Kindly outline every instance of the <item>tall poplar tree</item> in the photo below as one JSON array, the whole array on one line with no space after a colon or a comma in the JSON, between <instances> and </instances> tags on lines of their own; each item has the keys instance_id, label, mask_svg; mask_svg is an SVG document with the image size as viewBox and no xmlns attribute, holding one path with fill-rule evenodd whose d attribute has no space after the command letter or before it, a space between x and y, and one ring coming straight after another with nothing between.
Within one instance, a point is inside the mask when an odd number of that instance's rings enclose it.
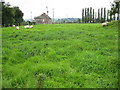
<instances>
[{"instance_id":1,"label":"tall poplar tree","mask_svg":"<svg viewBox=\"0 0 120 90\"><path fill-rule=\"evenodd\" d=\"M85 19L84 14L84 7L82 10L82 22L83 24Z\"/></svg>"},{"instance_id":2,"label":"tall poplar tree","mask_svg":"<svg viewBox=\"0 0 120 90\"><path fill-rule=\"evenodd\" d=\"M109 21L109 10L107 10L107 21Z\"/></svg>"},{"instance_id":3,"label":"tall poplar tree","mask_svg":"<svg viewBox=\"0 0 120 90\"><path fill-rule=\"evenodd\" d=\"M103 8L101 8L101 24L103 21Z\"/></svg>"},{"instance_id":4,"label":"tall poplar tree","mask_svg":"<svg viewBox=\"0 0 120 90\"><path fill-rule=\"evenodd\" d=\"M106 8L104 8L104 23L106 19Z\"/></svg>"},{"instance_id":5,"label":"tall poplar tree","mask_svg":"<svg viewBox=\"0 0 120 90\"><path fill-rule=\"evenodd\" d=\"M90 7L90 24L92 20L92 7Z\"/></svg>"},{"instance_id":6,"label":"tall poplar tree","mask_svg":"<svg viewBox=\"0 0 120 90\"><path fill-rule=\"evenodd\" d=\"M98 21L100 24L100 9L98 9Z\"/></svg>"},{"instance_id":7,"label":"tall poplar tree","mask_svg":"<svg viewBox=\"0 0 120 90\"><path fill-rule=\"evenodd\" d=\"M87 8L87 22L89 22L89 8Z\"/></svg>"},{"instance_id":8,"label":"tall poplar tree","mask_svg":"<svg viewBox=\"0 0 120 90\"><path fill-rule=\"evenodd\" d=\"M86 7L85 10L85 24L87 20L86 15L87 17L86 12Z\"/></svg>"}]
</instances>

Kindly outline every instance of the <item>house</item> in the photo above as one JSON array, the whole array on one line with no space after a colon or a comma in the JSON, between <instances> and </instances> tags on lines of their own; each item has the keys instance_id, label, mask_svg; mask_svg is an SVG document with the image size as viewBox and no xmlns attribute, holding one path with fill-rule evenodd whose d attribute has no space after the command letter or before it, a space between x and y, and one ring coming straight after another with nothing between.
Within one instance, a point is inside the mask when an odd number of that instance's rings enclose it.
<instances>
[{"instance_id":1,"label":"house","mask_svg":"<svg viewBox=\"0 0 120 90\"><path fill-rule=\"evenodd\" d=\"M52 20L49 16L44 13L43 14L37 17L34 17L34 18L36 22L36 24L52 24Z\"/></svg>"}]
</instances>

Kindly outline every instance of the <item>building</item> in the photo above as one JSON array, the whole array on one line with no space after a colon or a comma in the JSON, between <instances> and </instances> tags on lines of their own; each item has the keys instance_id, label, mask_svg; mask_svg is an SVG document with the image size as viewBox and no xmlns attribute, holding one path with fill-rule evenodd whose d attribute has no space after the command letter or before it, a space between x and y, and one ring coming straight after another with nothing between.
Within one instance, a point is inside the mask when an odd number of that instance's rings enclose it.
<instances>
[{"instance_id":1,"label":"building","mask_svg":"<svg viewBox=\"0 0 120 90\"><path fill-rule=\"evenodd\" d=\"M34 18L36 22L36 24L52 24L52 20L49 16L44 13L43 14L37 17L34 17Z\"/></svg>"}]
</instances>

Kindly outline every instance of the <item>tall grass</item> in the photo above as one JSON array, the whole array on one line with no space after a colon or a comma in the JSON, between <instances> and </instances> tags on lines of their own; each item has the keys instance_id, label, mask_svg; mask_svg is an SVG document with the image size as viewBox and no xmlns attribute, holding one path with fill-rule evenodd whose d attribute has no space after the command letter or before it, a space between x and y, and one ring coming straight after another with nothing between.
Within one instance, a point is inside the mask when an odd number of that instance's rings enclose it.
<instances>
[{"instance_id":1,"label":"tall grass","mask_svg":"<svg viewBox=\"0 0 120 90\"><path fill-rule=\"evenodd\" d=\"M2 67L3 72L2 75L2 83L3 88L117 88L118 86L118 31L117 22L112 22L106 27L102 27L102 25L100 24L64 24L42 25L35 25L33 29L26 29L25 30L23 26L20 26L20 30L16 30L16 28L11 27L7 28L3 28L2 31Z\"/></svg>"}]
</instances>

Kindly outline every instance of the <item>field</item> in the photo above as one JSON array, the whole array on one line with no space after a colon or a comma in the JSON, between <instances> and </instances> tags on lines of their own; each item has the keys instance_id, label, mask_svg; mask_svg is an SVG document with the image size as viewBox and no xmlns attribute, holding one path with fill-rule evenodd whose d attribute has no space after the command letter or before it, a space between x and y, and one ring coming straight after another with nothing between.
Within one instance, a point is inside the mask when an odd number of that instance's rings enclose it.
<instances>
[{"instance_id":1,"label":"field","mask_svg":"<svg viewBox=\"0 0 120 90\"><path fill-rule=\"evenodd\" d=\"M14 27L2 28L2 83L2 87L5 88L117 88L118 86L118 26L117 22L112 22L106 27L102 27L102 25L100 24L65 24L43 25L45 24L39 25L35 25L33 29L26 29L25 30L23 26L20 26L20 30L16 30Z\"/></svg>"}]
</instances>

